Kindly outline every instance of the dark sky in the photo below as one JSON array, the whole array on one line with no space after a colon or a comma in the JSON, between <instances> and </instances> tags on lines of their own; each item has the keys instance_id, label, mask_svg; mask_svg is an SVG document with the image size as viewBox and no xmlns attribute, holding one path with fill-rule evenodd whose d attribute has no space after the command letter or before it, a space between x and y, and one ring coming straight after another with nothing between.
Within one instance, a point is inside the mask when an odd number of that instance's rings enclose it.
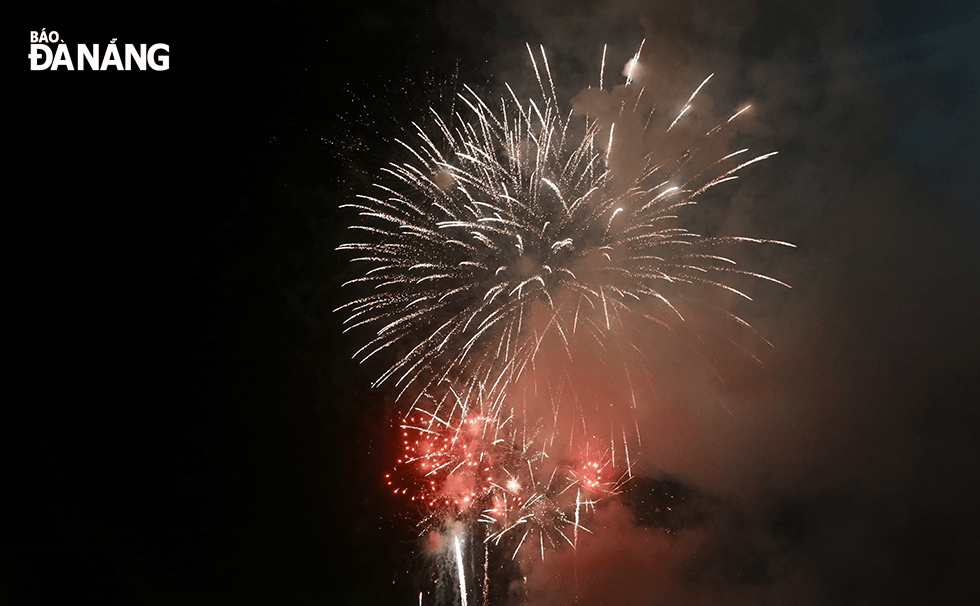
<instances>
[{"instance_id":1,"label":"dark sky","mask_svg":"<svg viewBox=\"0 0 980 606\"><path fill-rule=\"evenodd\" d=\"M0 604L414 604L413 517L381 484L390 456L391 394L367 388L375 371L349 362L357 339L340 333L339 286L352 271L335 251L348 219L336 207L367 187L375 170L392 159L394 137L462 82L496 91L507 80L519 90L531 84L524 43L545 44L564 101L596 80L602 44L610 43L609 82L643 39L669 92L689 91L713 71L712 101L728 109L750 100L757 108L743 135L755 150L781 153L745 179L705 226L792 241L797 250L759 259L763 270L794 285L793 291L762 290L748 317L777 347L763 368L733 364L716 394L735 410L733 417L697 403L645 419L660 432L643 459L650 477L671 479L707 507L707 519L669 536L634 510L611 505L595 522L599 537L575 557L567 553L529 569L528 604L749 604L898 604L967 602L980 558L978 364L980 357L979 11L972 2L516 2L363 1L336 8L327 3L119 6L29 10L23 31L57 30L69 44L167 42L172 52L169 72L33 72L12 88L15 141L8 229L15 391L4 465L5 502L14 505L3 526ZM573 570L590 570L573 593L559 582Z\"/></svg>"}]
</instances>

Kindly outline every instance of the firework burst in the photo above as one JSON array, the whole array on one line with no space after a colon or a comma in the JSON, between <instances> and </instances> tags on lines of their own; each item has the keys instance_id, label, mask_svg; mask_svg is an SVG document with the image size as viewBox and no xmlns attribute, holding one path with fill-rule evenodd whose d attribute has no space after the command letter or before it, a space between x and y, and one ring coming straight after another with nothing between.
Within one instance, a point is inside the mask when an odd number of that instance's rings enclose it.
<instances>
[{"instance_id":1,"label":"firework burst","mask_svg":"<svg viewBox=\"0 0 980 606\"><path fill-rule=\"evenodd\" d=\"M574 457L556 457L549 455L546 445L532 436L525 435L511 417L504 420L486 411L444 407L444 402L433 406L419 406L399 424L400 453L392 473L387 474L387 481L394 495L404 495L429 513L430 525L439 526L447 519L471 521L480 518L487 524L506 524L506 517L539 494L561 495L573 488L588 495L607 496L614 493L622 479L617 477L608 452L600 452L587 442Z\"/></svg>"},{"instance_id":2,"label":"firework burst","mask_svg":"<svg viewBox=\"0 0 980 606\"><path fill-rule=\"evenodd\" d=\"M600 500L616 493L632 472L631 456L641 444L634 379L647 371L641 343L652 329L691 330L691 309L715 304L697 297L704 289L750 298L728 279L738 275L784 284L774 278L742 269L721 252L729 243L790 244L740 236L708 237L686 228L682 217L712 188L737 178L739 170L775 154L749 155L745 149L713 157L722 130L746 109L694 136L683 135L683 150L664 159L664 149L675 149L684 121L707 77L678 112L664 122L631 77L641 54L628 64L627 82L613 96L594 88L608 105L600 118L560 108L543 48L538 56L529 50L541 97L523 100L508 85L504 96L490 103L466 86L458 98L461 110L444 116L432 109L427 128L415 123L413 134L398 143L405 160L387 166L373 191L344 206L358 211L354 240L340 246L361 269L361 276L346 283L361 293L338 310L347 314L346 329L369 334L356 360L387 359L374 385L393 385L406 411L400 424L402 453L388 483L396 494L404 494L423 508L422 534L436 537L458 578L460 598L467 595L464 568L475 570L482 543L483 601L487 602L489 546L516 555L528 545L540 550L577 544L583 517ZM623 150L635 139L668 141L658 151L623 161ZM721 308L730 321L750 329L749 323ZM604 379L590 382L589 372Z\"/></svg>"},{"instance_id":3,"label":"firework burst","mask_svg":"<svg viewBox=\"0 0 980 606\"><path fill-rule=\"evenodd\" d=\"M363 275L347 283L364 287L370 292L339 308L348 314L346 330L364 329L374 335L354 356L361 361L390 354L395 359L374 384L393 383L401 395L422 393L445 380L471 397L498 399L533 366L541 351L558 351L570 362L579 350L614 351L632 317L668 328L686 319L676 300L682 285L704 285L749 297L723 281L727 275L742 274L776 282L773 278L738 268L733 260L711 251L712 246L733 242L784 243L743 237L704 237L679 225L679 213L710 188L735 178L739 169L772 155L767 153L741 162L745 149L708 162L695 162L705 142L722 130L721 124L696 139L680 157L665 162L646 157L633 175L610 169L610 154L617 144L616 127L559 108L543 51L534 66L543 93L540 99L523 101L511 90L492 107L468 87L458 96L464 109L448 118L432 112L430 132L417 125L413 143L398 141L408 159L383 169L389 178L348 206L358 211L361 221L352 227L364 239L341 245L363 269ZM693 102L696 92L666 130L673 129ZM623 124L634 111L623 104L619 111Z\"/></svg>"},{"instance_id":4,"label":"firework burst","mask_svg":"<svg viewBox=\"0 0 980 606\"><path fill-rule=\"evenodd\" d=\"M589 532L584 522L598 500L616 494L620 484L610 480L609 455L585 448L574 458L550 457L540 442L523 435L511 417L498 425L498 418L479 409L428 401L409 414L399 426L400 455L387 481L393 492L408 499L420 512L418 528L426 548L427 568L432 575L429 594L437 603L464 603L468 595L476 601L482 595L482 604L495 603L491 598L502 593L523 559L545 556L547 551L577 544L580 532Z\"/></svg>"}]
</instances>

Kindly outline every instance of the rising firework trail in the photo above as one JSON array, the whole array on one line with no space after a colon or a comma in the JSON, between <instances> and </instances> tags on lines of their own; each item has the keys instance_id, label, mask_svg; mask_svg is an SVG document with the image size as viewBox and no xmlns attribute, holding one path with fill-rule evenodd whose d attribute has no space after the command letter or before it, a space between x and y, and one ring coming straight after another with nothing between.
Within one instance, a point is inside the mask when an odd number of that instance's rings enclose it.
<instances>
[{"instance_id":1,"label":"rising firework trail","mask_svg":"<svg viewBox=\"0 0 980 606\"><path fill-rule=\"evenodd\" d=\"M454 537L454 545L457 564L458 578L460 594L460 598L462 606L467 606L467 596L465 580L465 573L461 549L458 535Z\"/></svg>"},{"instance_id":2,"label":"rising firework trail","mask_svg":"<svg viewBox=\"0 0 980 606\"><path fill-rule=\"evenodd\" d=\"M604 92L605 49L597 92L613 108L600 116L583 115L560 107L545 52L528 51L541 97L523 100L508 84L501 98L487 101L466 85L458 96L461 110L444 116L432 109L426 125L413 123L414 133L397 143L404 160L388 165L372 190L344 206L358 212L357 237L338 248L351 253L362 274L346 284L361 293L337 310L346 313L345 330L367 333L366 343L354 355L360 361L386 359L374 385L393 387L402 406L403 453L389 482L394 493L406 494L424 510L422 532L439 532L458 577L459 601L467 602L466 569L478 569L473 541L484 543L482 594L487 603L489 547L506 547L512 558L533 542L544 558L546 549L577 545L583 517L632 474L632 459L643 444L636 418L637 384L645 374L649 332L695 332L691 319L715 304L699 293L724 292L750 299L729 277L746 276L787 286L774 278L738 267L726 251L733 244L792 244L742 236L705 236L685 228L684 219L709 190L737 178L742 169L776 154L749 155L747 148L716 156L720 135L746 108L692 136L686 123L709 74L678 111L668 115L649 103L651 95L634 76L641 63L641 51L627 64L626 84ZM583 389L580 369L591 364L621 385L619 397ZM663 141L656 152L623 161L637 135L644 141ZM733 323L751 330L749 323L725 309L716 310ZM663 158L663 149L676 149L679 136L685 144L678 154ZM469 546L460 546L461 526ZM464 567L464 552L475 561Z\"/></svg>"}]
</instances>

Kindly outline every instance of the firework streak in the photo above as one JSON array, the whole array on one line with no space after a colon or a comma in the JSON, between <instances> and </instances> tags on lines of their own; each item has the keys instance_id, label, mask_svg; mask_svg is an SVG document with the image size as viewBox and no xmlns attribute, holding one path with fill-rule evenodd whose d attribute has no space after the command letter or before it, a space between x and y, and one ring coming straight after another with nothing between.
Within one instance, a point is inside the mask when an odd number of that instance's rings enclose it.
<instances>
[{"instance_id":1,"label":"firework streak","mask_svg":"<svg viewBox=\"0 0 980 606\"><path fill-rule=\"evenodd\" d=\"M464 521L469 533L478 525L484 545L506 545L513 554L533 542L543 558L546 548L577 543L581 516L631 474L631 460L643 442L635 419L637 379L644 374L642 334L688 330L692 293L716 290L749 297L725 280L737 274L784 284L760 273L743 270L718 250L740 243L789 244L747 237L706 237L684 228L681 217L711 188L737 178L739 170L776 153L751 156L744 150L707 158L725 126L743 111L688 140L682 152L666 160L651 153L625 164L619 161L620 137L675 138L701 86L677 114L662 122L628 73L626 85L617 87L618 105L601 119L560 109L543 48L539 57L529 50L541 97L523 101L509 86L501 99L487 102L467 86L459 97L460 111L444 117L432 110L428 128L417 125L411 137L399 142L405 160L382 169L385 178L347 207L358 211L357 240L340 246L361 269L361 276L348 283L363 293L342 307L348 328L370 334L356 360L393 359L374 384L392 386L404 407L402 456L388 483L420 505L428 528L450 529L445 520ZM622 386L617 395L582 388L581 369L597 365ZM455 559L464 602L463 553L476 550L453 529L445 551ZM747 327L749 323L725 311L729 321Z\"/></svg>"}]
</instances>

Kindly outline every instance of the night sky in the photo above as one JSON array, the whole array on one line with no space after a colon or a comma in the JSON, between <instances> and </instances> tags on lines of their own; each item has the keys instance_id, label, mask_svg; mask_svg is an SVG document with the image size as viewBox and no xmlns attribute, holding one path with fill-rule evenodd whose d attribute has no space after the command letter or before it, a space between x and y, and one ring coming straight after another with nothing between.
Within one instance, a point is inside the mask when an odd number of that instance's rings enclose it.
<instances>
[{"instance_id":1,"label":"night sky","mask_svg":"<svg viewBox=\"0 0 980 606\"><path fill-rule=\"evenodd\" d=\"M33 72L12 90L15 141L8 227L14 397L7 401L3 500L9 507L0 539L0 604L414 604L421 571L413 513L384 487L397 411L390 392L368 388L380 367L350 362L360 337L341 334L341 283L355 274L336 248L352 218L337 207L367 188L380 167L396 158L394 139L465 83L497 93L505 81L533 90L525 43L545 45L563 101L596 81L603 43L610 43L606 79L611 83L642 40L666 83L663 98L682 96L715 71L708 95L720 109L756 104L742 136L758 151L781 151L745 177L703 222L706 229L792 241L798 249L758 255L756 267L795 287L763 289L744 313L776 347L762 365L721 361L725 382L712 391L733 413L703 401L679 379L674 400L643 419L654 432L642 473L622 500L597 513L594 542L530 567L525 604L972 604L980 555L980 383L980 169L980 10L974 2L751 2L363 0L339 7L323 2L139 7L31 8L22 24L26 31L57 30L68 43L169 43L169 72ZM674 518L653 512L665 499L681 503Z\"/></svg>"}]
</instances>

